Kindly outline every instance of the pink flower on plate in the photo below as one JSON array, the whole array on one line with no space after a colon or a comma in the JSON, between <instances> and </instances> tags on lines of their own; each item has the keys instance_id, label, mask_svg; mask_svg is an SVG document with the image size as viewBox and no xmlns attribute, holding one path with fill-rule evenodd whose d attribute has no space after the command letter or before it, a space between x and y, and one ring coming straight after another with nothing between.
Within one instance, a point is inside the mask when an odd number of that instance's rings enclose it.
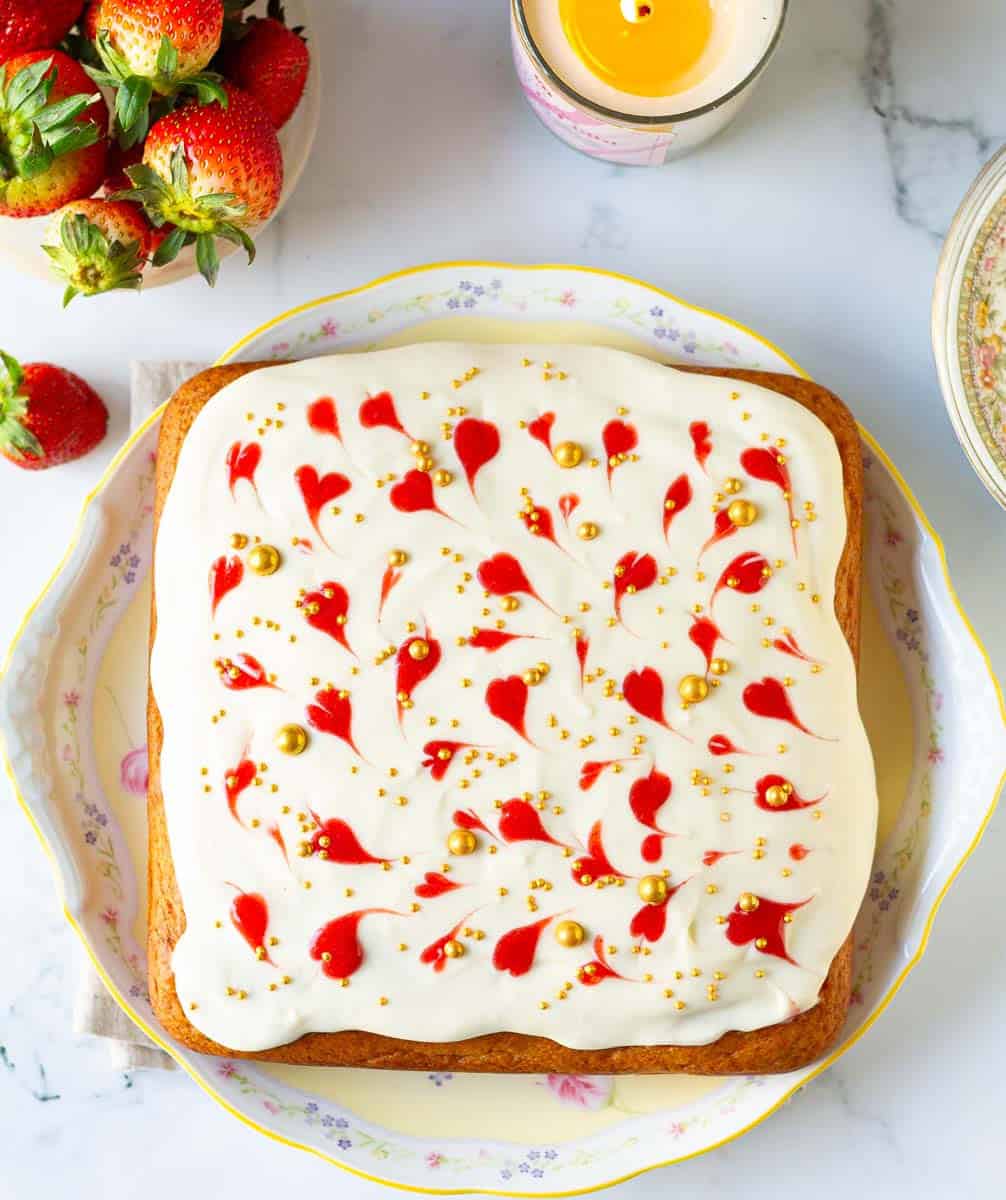
<instances>
[{"instance_id":1,"label":"pink flower on plate","mask_svg":"<svg viewBox=\"0 0 1006 1200\"><path fill-rule=\"evenodd\" d=\"M609 1104L613 1087L613 1082L610 1077L549 1074L546 1077L546 1085L560 1103L596 1112Z\"/></svg>"},{"instance_id":2,"label":"pink flower on plate","mask_svg":"<svg viewBox=\"0 0 1006 1200\"><path fill-rule=\"evenodd\" d=\"M274 1102L270 1100L263 1100L263 1107L269 1112L274 1115L280 1112L280 1107Z\"/></svg>"},{"instance_id":3,"label":"pink flower on plate","mask_svg":"<svg viewBox=\"0 0 1006 1200\"><path fill-rule=\"evenodd\" d=\"M673 1122L668 1128L669 1135L675 1138L682 1136L686 1131L686 1125L681 1122Z\"/></svg>"},{"instance_id":4,"label":"pink flower on plate","mask_svg":"<svg viewBox=\"0 0 1006 1200\"><path fill-rule=\"evenodd\" d=\"M938 747L934 747L929 750L927 755L928 761L931 765L938 765L943 763L944 759L944 753L942 749Z\"/></svg>"},{"instance_id":5,"label":"pink flower on plate","mask_svg":"<svg viewBox=\"0 0 1006 1200\"><path fill-rule=\"evenodd\" d=\"M339 324L330 317L321 323L321 332L326 337L333 338L337 336L339 331Z\"/></svg>"},{"instance_id":6,"label":"pink flower on plate","mask_svg":"<svg viewBox=\"0 0 1006 1200\"><path fill-rule=\"evenodd\" d=\"M427 1166L431 1168L436 1168L440 1166L443 1161L443 1156L437 1152L430 1152L426 1157L425 1161Z\"/></svg>"},{"instance_id":7,"label":"pink flower on plate","mask_svg":"<svg viewBox=\"0 0 1006 1200\"><path fill-rule=\"evenodd\" d=\"M119 918L119 914L116 909L109 907L101 913L101 919L108 925L113 926L116 924Z\"/></svg>"},{"instance_id":8,"label":"pink flower on plate","mask_svg":"<svg viewBox=\"0 0 1006 1200\"><path fill-rule=\"evenodd\" d=\"M125 791L134 795L145 795L148 787L148 752L146 744L128 752L122 759L120 765L120 782Z\"/></svg>"},{"instance_id":9,"label":"pink flower on plate","mask_svg":"<svg viewBox=\"0 0 1006 1200\"><path fill-rule=\"evenodd\" d=\"M559 298L559 303L566 307L571 308L576 306L576 298L575 294L572 290L568 289L563 291Z\"/></svg>"},{"instance_id":10,"label":"pink flower on plate","mask_svg":"<svg viewBox=\"0 0 1006 1200\"><path fill-rule=\"evenodd\" d=\"M220 1076L224 1078L229 1078L236 1073L235 1063L227 1061L219 1065L217 1069Z\"/></svg>"},{"instance_id":11,"label":"pink flower on plate","mask_svg":"<svg viewBox=\"0 0 1006 1200\"><path fill-rule=\"evenodd\" d=\"M79 704L81 699L80 694L75 688L64 693L63 697L63 701L66 706L72 708L76 708Z\"/></svg>"}]
</instances>

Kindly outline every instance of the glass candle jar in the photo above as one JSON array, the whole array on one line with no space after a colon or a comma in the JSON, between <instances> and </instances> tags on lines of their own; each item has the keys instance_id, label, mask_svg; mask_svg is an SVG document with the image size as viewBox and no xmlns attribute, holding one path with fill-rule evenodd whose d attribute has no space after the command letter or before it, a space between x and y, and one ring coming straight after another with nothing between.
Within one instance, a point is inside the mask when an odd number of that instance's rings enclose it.
<instances>
[{"instance_id":1,"label":"glass candle jar","mask_svg":"<svg viewBox=\"0 0 1006 1200\"><path fill-rule=\"evenodd\" d=\"M530 106L546 128L574 148L593 157L617 164L656 166L690 152L724 128L742 109L780 40L789 0L717 0L681 6L681 0L650 0L649 4L626 0L609 0L610 14L601 0L591 0L581 6L596 18L586 32L574 19L578 0L511 0L512 49L518 79ZM711 16L707 42L705 29L690 29L699 50L689 60L687 43L682 46L683 61L676 64L681 73L664 95L658 95L660 57L645 45L631 90L618 86L619 67L634 60L619 41L604 46L605 38L648 38L647 21L657 36L661 2Z\"/></svg>"}]
</instances>

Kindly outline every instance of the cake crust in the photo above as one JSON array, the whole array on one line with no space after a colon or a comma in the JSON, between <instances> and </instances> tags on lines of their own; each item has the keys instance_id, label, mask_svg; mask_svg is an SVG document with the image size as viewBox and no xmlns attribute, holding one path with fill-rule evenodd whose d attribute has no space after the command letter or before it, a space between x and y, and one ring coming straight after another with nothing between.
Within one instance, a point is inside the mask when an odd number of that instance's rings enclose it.
<instances>
[{"instance_id":1,"label":"cake crust","mask_svg":"<svg viewBox=\"0 0 1006 1200\"><path fill-rule=\"evenodd\" d=\"M260 1051L235 1051L206 1037L190 1023L177 995L172 967L173 950L185 928L185 914L173 866L160 779L163 724L152 690L148 689L148 741L150 760L148 799L148 968L151 1005L166 1033L189 1048L201 1053L309 1065L440 1071L614 1074L681 1073L704 1075L787 1073L820 1058L832 1047L844 1023L852 987L852 933L833 960L816 1006L790 1020L750 1032L729 1032L707 1046L636 1046L586 1050L571 1049L545 1038L504 1032L444 1043L416 1041L357 1031L307 1034L287 1044ZM835 611L854 658L858 661L860 580L862 552L862 463L858 430L852 414L835 395L812 381L784 374L699 367L681 369L730 377L781 393L813 412L828 428L836 441L843 468L848 533L836 576ZM212 367L200 373L181 387L169 403L161 425L157 457L154 537L185 437L199 412L219 390L247 373L279 364L253 363ZM156 593L152 597L150 647L157 631Z\"/></svg>"}]
</instances>

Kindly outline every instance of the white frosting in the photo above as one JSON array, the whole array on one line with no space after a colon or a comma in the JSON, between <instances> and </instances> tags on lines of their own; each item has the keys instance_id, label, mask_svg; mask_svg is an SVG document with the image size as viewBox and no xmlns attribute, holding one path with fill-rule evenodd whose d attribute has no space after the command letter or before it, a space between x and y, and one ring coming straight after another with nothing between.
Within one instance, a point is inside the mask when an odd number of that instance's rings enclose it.
<instances>
[{"instance_id":1,"label":"white frosting","mask_svg":"<svg viewBox=\"0 0 1006 1200\"><path fill-rule=\"evenodd\" d=\"M726 379L682 374L631 355L598 348L440 344L312 360L252 373L220 391L200 413L184 443L161 520L155 566L158 621L151 680L165 726L161 771L171 849L187 922L173 959L178 996L195 1027L233 1049L266 1049L310 1032L352 1029L437 1042L504 1030L546 1036L570 1047L708 1043L729 1029L756 1030L812 1007L865 891L875 835L876 799L870 751L856 707L855 667L830 603L846 530L840 457L828 429L806 409L773 392ZM482 832L474 855L451 858L445 849L456 809L472 809L495 834L501 814L493 802L548 792L537 816L556 841L579 848L599 820L609 861L627 877L622 885L582 886L558 845L496 842ZM758 596L722 589L712 612L724 637L715 650L732 664L705 701L683 711L676 689L683 676L704 673L705 659L688 635L694 604L705 606L728 562L756 550L774 566ZM386 427L363 428L357 414L366 397L390 391L401 423L455 479L434 493L445 514L397 512L377 478L413 468L409 438ZM308 750L292 758L273 747L280 726L301 723L319 690L312 677L349 691L357 755L339 738L311 729ZM743 892L799 907L781 930L790 960L728 939L729 917ZM344 988L309 953L316 930L346 913L378 907L405 915L369 914L358 926L363 962ZM439 642L443 657L397 723L395 657L374 664L382 649L405 642L410 621ZM234 531L281 548L282 567L268 578L246 571L211 616L206 574L217 557L248 554L229 548ZM365 850L394 864L348 866L296 853L304 834L297 813L347 821ZM457 405L500 429L502 449L477 475L473 497L442 424ZM670 834L655 865L640 854L647 830L629 809L629 787L656 767L674 786L655 823ZM474 579L479 563L502 550L514 554L548 608L527 596L508 613ZM521 673L542 660L551 670L528 694L525 740L487 710L488 682ZM651 944L630 936L639 877L667 869L672 888L663 936ZM347 649L309 625L297 597L331 580L348 589ZM319 518L329 550L311 528L293 473L302 465L346 475L353 487ZM782 491L743 472L739 454L782 438L791 479L798 555ZM494 947L505 932L551 915L529 972L516 978L493 967ZM612 627L614 565L628 551L653 554L665 581L622 597L623 624ZM625 675L648 666L660 672L670 732L618 698ZM766 677L793 680L785 693L808 733L747 711L744 688ZM237 889L266 899L271 962L259 960L229 918ZM620 405L638 433L637 457L615 467L609 487L600 436ZM758 520L707 549L696 577L697 552L713 531L713 510L739 497L756 503ZM275 675L275 688L227 690L213 661L246 653ZM582 444L584 463L564 471L521 424L553 411L552 441ZM756 780L780 773L814 807L772 812L755 804ZM439 784L421 764L429 739L452 739L482 748L468 764L459 750ZM254 486L240 479L231 494L224 460L236 441L262 445ZM268 767L229 813L224 780L244 756ZM530 533L520 515L523 488L552 514L558 546ZM458 924L466 953L435 971L419 954ZM505 632L534 635L491 653L457 641L505 619ZM577 979L600 934L617 977L588 988ZM342 440L308 427L307 406L323 395L336 400ZM695 493L663 534L664 492L683 473ZM413 888L445 865L463 889L418 901ZM389 550L410 554L378 620L378 596ZM560 914L583 924L586 943L566 949L552 935ZM696 461L689 423L707 421L712 445L704 471ZM577 786L584 762L624 758L587 791ZM823 669L764 645L787 631ZM757 754L710 755L706 742L716 733ZM587 682L581 689L573 629L588 637ZM558 497L572 492L581 499L566 525ZM597 522L595 541L575 536L581 521ZM731 476L743 483L736 495L721 490ZM267 829L280 829L290 862ZM707 866L708 851L729 853Z\"/></svg>"},{"instance_id":2,"label":"white frosting","mask_svg":"<svg viewBox=\"0 0 1006 1200\"><path fill-rule=\"evenodd\" d=\"M782 14L782 0L711 0L713 27L709 44L696 66L682 79L680 89L671 96L647 97L624 92L607 83L593 72L572 48L563 29L558 0L524 0L528 28L544 59L571 88L582 96L613 111L639 116L658 117L685 113L715 101L729 92L749 75L762 59L777 31Z\"/></svg>"}]
</instances>

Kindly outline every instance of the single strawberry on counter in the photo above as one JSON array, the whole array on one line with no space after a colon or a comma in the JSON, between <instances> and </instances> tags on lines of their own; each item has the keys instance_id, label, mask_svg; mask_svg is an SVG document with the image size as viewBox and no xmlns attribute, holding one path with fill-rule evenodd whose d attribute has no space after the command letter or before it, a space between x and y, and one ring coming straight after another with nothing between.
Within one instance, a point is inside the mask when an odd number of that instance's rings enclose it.
<instances>
[{"instance_id":1,"label":"single strawberry on counter","mask_svg":"<svg viewBox=\"0 0 1006 1200\"><path fill-rule=\"evenodd\" d=\"M80 16L84 0L0 0L0 61L5 61L15 55L33 50L54 47L63 39Z\"/></svg>"},{"instance_id":2,"label":"single strawberry on counter","mask_svg":"<svg viewBox=\"0 0 1006 1200\"><path fill-rule=\"evenodd\" d=\"M140 289L147 258L151 229L141 210L135 204L98 198L73 202L54 214L42 248L50 256L55 273L67 282L63 298L64 307L77 295L90 296L118 289Z\"/></svg>"},{"instance_id":3,"label":"single strawberry on counter","mask_svg":"<svg viewBox=\"0 0 1006 1200\"><path fill-rule=\"evenodd\" d=\"M258 100L269 115L276 129L282 128L294 113L303 95L310 67L310 56L303 33L303 27L290 28L286 25L284 9L280 0L269 0L266 18L249 18L241 27L235 39L224 46L217 63L225 76Z\"/></svg>"},{"instance_id":4,"label":"single strawberry on counter","mask_svg":"<svg viewBox=\"0 0 1006 1200\"><path fill-rule=\"evenodd\" d=\"M115 91L115 117L120 142L125 148L144 140L151 120L163 115L166 105L154 97L171 98L183 89L191 89L203 103L222 99L221 76L204 70L220 45L224 16L224 0L94 0L87 12L82 28L94 42L103 66L88 69L94 81Z\"/></svg>"},{"instance_id":5,"label":"single strawberry on counter","mask_svg":"<svg viewBox=\"0 0 1006 1200\"><path fill-rule=\"evenodd\" d=\"M7 353L0 351L0 454L23 469L36 470L58 465L83 456L101 442L107 430L108 414L103 401L87 383L74 373L48 363L29 363L22 366Z\"/></svg>"},{"instance_id":6,"label":"single strawberry on counter","mask_svg":"<svg viewBox=\"0 0 1006 1200\"><path fill-rule=\"evenodd\" d=\"M254 245L247 230L269 218L278 206L283 184L283 161L278 139L268 116L257 101L229 83L225 85L226 104L187 102L155 123L146 139L142 165L125 168L134 188L114 197L140 202L155 229L167 224L175 226L155 252L151 262L157 267L173 260L184 246L195 242L198 268L212 287L220 267L215 241L218 236L245 248L250 263L254 257Z\"/></svg>"},{"instance_id":7,"label":"single strawberry on counter","mask_svg":"<svg viewBox=\"0 0 1006 1200\"><path fill-rule=\"evenodd\" d=\"M58 51L34 51L11 58L0 69L0 216L29 217L50 213L70 201L92 195L104 178L107 141L108 110L85 72L72 58Z\"/></svg>"}]
</instances>

